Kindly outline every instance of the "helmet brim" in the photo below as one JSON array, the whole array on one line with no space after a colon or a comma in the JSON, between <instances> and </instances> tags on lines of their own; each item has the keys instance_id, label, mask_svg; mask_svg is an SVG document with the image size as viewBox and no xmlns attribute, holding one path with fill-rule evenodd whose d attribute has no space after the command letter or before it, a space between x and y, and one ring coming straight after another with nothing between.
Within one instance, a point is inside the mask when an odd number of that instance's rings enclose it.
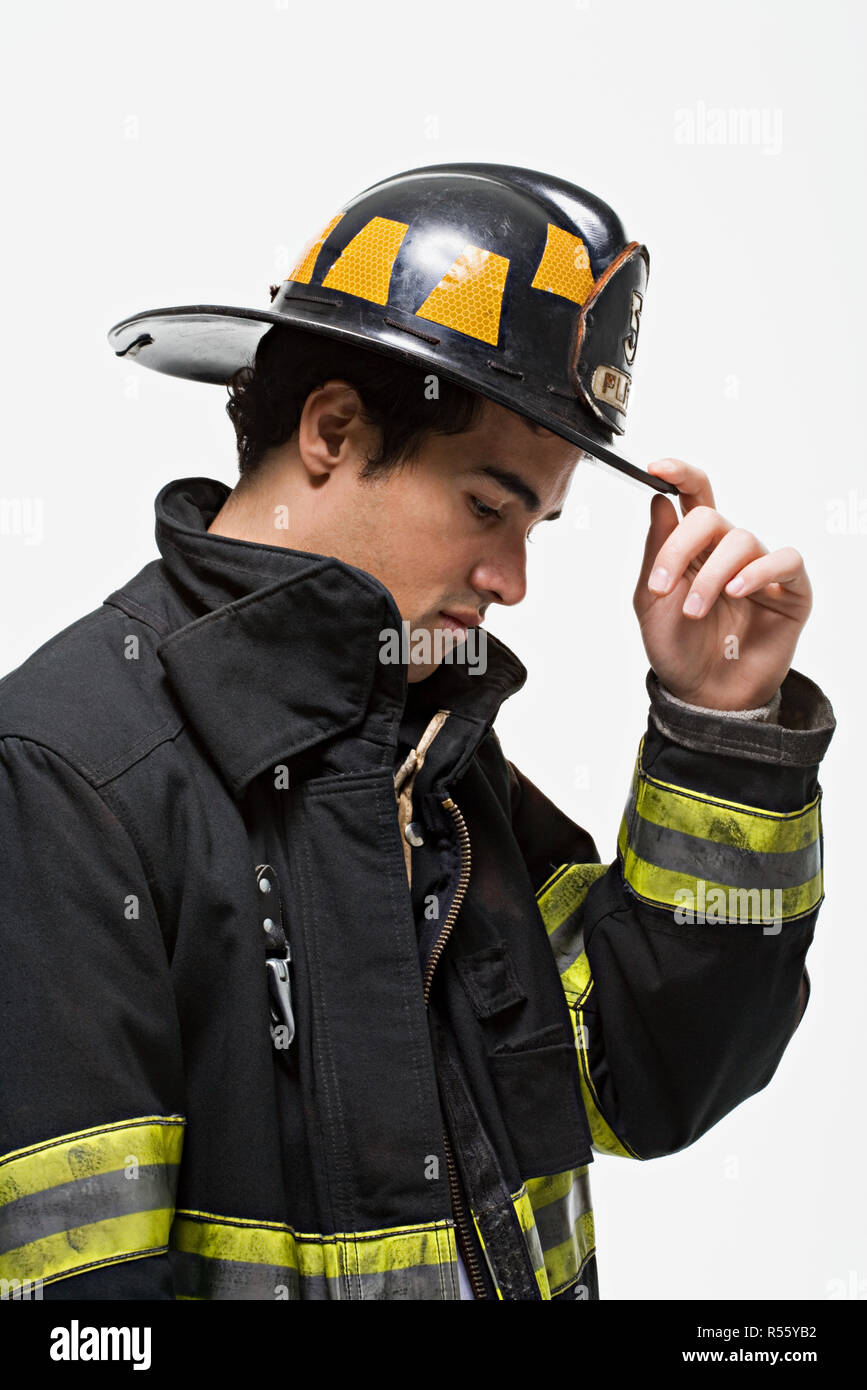
<instances>
[{"instance_id":1,"label":"helmet brim","mask_svg":"<svg viewBox=\"0 0 867 1390\"><path fill-rule=\"evenodd\" d=\"M134 359L138 364L160 373L209 384L225 385L241 367L252 366L259 341L272 325L286 325L349 342L361 348L397 358L420 367L419 352L398 341L382 344L344 326L272 311L220 305L191 305L153 309L137 313L111 326L106 338L117 357ZM627 461L594 436L588 428L567 418L553 405L548 411L535 400L517 400L513 387L495 381L471 382L439 361L431 365L446 378L532 420L585 451L593 459L658 492L678 495L677 487Z\"/></svg>"}]
</instances>

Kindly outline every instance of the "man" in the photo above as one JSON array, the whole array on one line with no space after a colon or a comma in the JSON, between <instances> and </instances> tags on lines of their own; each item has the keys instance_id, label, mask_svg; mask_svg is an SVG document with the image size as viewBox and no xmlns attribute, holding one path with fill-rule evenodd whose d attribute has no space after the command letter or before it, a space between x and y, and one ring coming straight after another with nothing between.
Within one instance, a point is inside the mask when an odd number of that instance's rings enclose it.
<instances>
[{"instance_id":1,"label":"man","mask_svg":"<svg viewBox=\"0 0 867 1390\"><path fill-rule=\"evenodd\" d=\"M45 1298L392 1299L597 1299L590 1150L644 1160L680 1150L770 1080L807 1004L805 960L822 895L818 768L835 726L827 699L789 666L812 599L800 554L766 547L719 515L707 476L681 460L660 460L645 474L607 448L623 427L646 284L648 256L597 198L549 176L501 166L457 165L408 172L359 195L310 244L267 312L199 306L135 316L110 332L116 351L160 370L229 384L242 478L234 492L209 478L176 479L156 497L159 558L0 682L0 806L4 851L0 1275L42 1282ZM527 677L517 657L480 626L490 605L523 600L527 532L561 513L582 451L681 500L655 497L634 602L648 656L651 709L613 862L603 866L592 839L504 757L493 726L499 706ZM577 727L553 732L564 743L593 735Z\"/></svg>"}]
</instances>

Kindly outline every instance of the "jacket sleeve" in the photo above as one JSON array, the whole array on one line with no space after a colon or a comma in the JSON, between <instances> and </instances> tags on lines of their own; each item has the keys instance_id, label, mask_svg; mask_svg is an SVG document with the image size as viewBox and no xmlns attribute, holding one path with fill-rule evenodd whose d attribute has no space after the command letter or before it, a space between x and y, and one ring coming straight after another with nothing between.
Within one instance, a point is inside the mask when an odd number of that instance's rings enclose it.
<instances>
[{"instance_id":1,"label":"jacket sleeve","mask_svg":"<svg viewBox=\"0 0 867 1390\"><path fill-rule=\"evenodd\" d=\"M166 1299L174 1297L167 1249L184 1131L181 1044L167 957L145 874L135 847L107 799L58 753L23 737L0 738L0 1102L0 1279L5 1290L35 1284L38 1297L64 1299L121 1298Z\"/></svg>"},{"instance_id":2,"label":"jacket sleeve","mask_svg":"<svg viewBox=\"0 0 867 1390\"><path fill-rule=\"evenodd\" d=\"M645 1159L678 1151L692 1143L744 1100L768 1084L806 1007L810 982L804 965L823 895L819 765L836 725L829 701L813 682L791 670L783 683L777 722L731 718L674 701L651 670L646 677L651 706L647 729L641 741L613 861L603 865L592 840L510 763L512 819L566 993L577 1048L583 1096L596 1151Z\"/></svg>"}]
</instances>

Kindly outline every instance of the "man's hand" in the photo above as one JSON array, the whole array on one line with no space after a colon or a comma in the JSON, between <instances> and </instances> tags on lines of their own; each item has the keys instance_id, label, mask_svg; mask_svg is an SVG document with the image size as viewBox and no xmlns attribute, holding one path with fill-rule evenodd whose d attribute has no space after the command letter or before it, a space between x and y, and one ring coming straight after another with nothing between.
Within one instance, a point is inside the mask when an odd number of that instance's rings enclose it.
<instances>
[{"instance_id":1,"label":"man's hand","mask_svg":"<svg viewBox=\"0 0 867 1390\"><path fill-rule=\"evenodd\" d=\"M734 526L717 511L707 474L674 458L651 463L647 471L677 485L683 519L679 523L673 503L663 494L654 494L642 566L633 600L649 662L663 685L687 702L715 709L750 709L769 702L789 670L798 639L812 606L812 591L800 553L789 546L770 553L752 533Z\"/></svg>"}]
</instances>

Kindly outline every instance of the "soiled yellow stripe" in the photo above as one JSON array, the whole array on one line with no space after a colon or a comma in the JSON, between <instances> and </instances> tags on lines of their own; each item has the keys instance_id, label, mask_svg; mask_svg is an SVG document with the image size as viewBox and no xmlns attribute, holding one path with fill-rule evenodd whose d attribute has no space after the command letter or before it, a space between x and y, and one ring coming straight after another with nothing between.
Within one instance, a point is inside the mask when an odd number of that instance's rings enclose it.
<instances>
[{"instance_id":1,"label":"soiled yellow stripe","mask_svg":"<svg viewBox=\"0 0 867 1390\"><path fill-rule=\"evenodd\" d=\"M586 952L582 952L578 959L562 974L561 979L569 1008L569 1015L579 1059L579 1074L582 1096L591 1131L592 1144L597 1151L621 1156L639 1157L632 1149L621 1142L602 1115L592 1084L588 1054L584 1041L586 1034L582 1014L577 1006L586 1000L594 984Z\"/></svg>"},{"instance_id":2,"label":"soiled yellow stripe","mask_svg":"<svg viewBox=\"0 0 867 1390\"><path fill-rule=\"evenodd\" d=\"M536 892L536 898L538 902L542 897L558 878L566 872L569 866L568 864L562 864L555 870Z\"/></svg>"},{"instance_id":3,"label":"soiled yellow stripe","mask_svg":"<svg viewBox=\"0 0 867 1390\"><path fill-rule=\"evenodd\" d=\"M586 864L569 864L556 880L537 894L537 901L549 937L574 912L582 905L592 884L607 872L609 865L590 863Z\"/></svg>"},{"instance_id":4,"label":"soiled yellow stripe","mask_svg":"<svg viewBox=\"0 0 867 1390\"><path fill-rule=\"evenodd\" d=\"M124 1168L132 1155L141 1166L153 1164L179 1164L181 1155L185 1120L181 1117L158 1117L150 1116L97 1127L62 1136L7 1154L0 1162L0 1205L78 1179L83 1179Z\"/></svg>"},{"instance_id":5,"label":"soiled yellow stripe","mask_svg":"<svg viewBox=\"0 0 867 1390\"><path fill-rule=\"evenodd\" d=\"M544 1253L541 1246L532 1206L525 1183L517 1194L510 1194L533 1263L535 1278L543 1298L549 1300L551 1295L548 1283Z\"/></svg>"},{"instance_id":6,"label":"soiled yellow stripe","mask_svg":"<svg viewBox=\"0 0 867 1390\"><path fill-rule=\"evenodd\" d=\"M622 857L625 858L628 850L628 831L625 813L621 820L618 833L617 844L619 850Z\"/></svg>"},{"instance_id":7,"label":"soiled yellow stripe","mask_svg":"<svg viewBox=\"0 0 867 1390\"><path fill-rule=\"evenodd\" d=\"M597 1096L592 1085L590 1073L589 1057L584 1041L586 1030L583 1019L583 1012L570 1007L569 1012L579 1058L579 1074L582 1096L591 1132L592 1145L597 1151L619 1156L639 1157L631 1147L622 1142L611 1128L599 1109Z\"/></svg>"},{"instance_id":8,"label":"soiled yellow stripe","mask_svg":"<svg viewBox=\"0 0 867 1390\"><path fill-rule=\"evenodd\" d=\"M297 1234L287 1227L272 1223L211 1219L207 1221L191 1220L186 1212L177 1212L171 1235L171 1245L175 1249L214 1259L280 1266L296 1270L302 1276L322 1275L335 1278L348 1272L361 1274L378 1273L424 1265L434 1266L456 1259L456 1245L453 1225L445 1221L375 1233L320 1235Z\"/></svg>"},{"instance_id":9,"label":"soiled yellow stripe","mask_svg":"<svg viewBox=\"0 0 867 1390\"><path fill-rule=\"evenodd\" d=\"M567 1170L557 1175L540 1177L526 1180L525 1184L534 1212L566 1197L571 1191L576 1180L588 1172L588 1164L578 1168Z\"/></svg>"},{"instance_id":10,"label":"soiled yellow stripe","mask_svg":"<svg viewBox=\"0 0 867 1390\"><path fill-rule=\"evenodd\" d=\"M70 1273L81 1272L87 1268L147 1254L158 1253L166 1248L173 1214L171 1207L136 1213L92 1223L34 1241L0 1255L0 1278L41 1279L45 1284Z\"/></svg>"},{"instance_id":11,"label":"soiled yellow stripe","mask_svg":"<svg viewBox=\"0 0 867 1390\"><path fill-rule=\"evenodd\" d=\"M592 983L592 978L589 963L586 952L582 952L579 957L561 974L561 982L571 1002L583 1001Z\"/></svg>"},{"instance_id":12,"label":"soiled yellow stripe","mask_svg":"<svg viewBox=\"0 0 867 1390\"><path fill-rule=\"evenodd\" d=\"M760 852L783 852L805 848L818 838L821 828L819 805L819 795L799 810L792 812L776 812L726 800L664 782L645 772L641 764L642 740L633 780L637 810L644 819L658 825L718 843Z\"/></svg>"},{"instance_id":13,"label":"soiled yellow stripe","mask_svg":"<svg viewBox=\"0 0 867 1390\"><path fill-rule=\"evenodd\" d=\"M552 1296L576 1280L582 1266L588 1257L595 1249L595 1232L593 1212L588 1211L581 1214L576 1218L573 1236L545 1252L546 1268Z\"/></svg>"},{"instance_id":14,"label":"soiled yellow stripe","mask_svg":"<svg viewBox=\"0 0 867 1390\"><path fill-rule=\"evenodd\" d=\"M711 926L715 920L722 924L726 921L725 913L719 916L719 901L711 895L724 893L726 908L733 904L738 910L742 902L748 909L748 916L732 915L729 920L762 923L762 906L769 901L767 894L773 892L775 896L770 900L771 906L781 905L781 920L788 921L812 911L823 899L823 870L803 884L788 888L779 889L770 884L761 885L757 912L753 914L754 901L747 890L658 867L640 858L628 847L625 818L618 839L624 862L624 877L637 894L658 905L683 910L689 907L698 912L700 904L697 883L703 883L704 912ZM674 895L685 890L691 895L690 899L678 898ZM765 914L764 925L770 925Z\"/></svg>"}]
</instances>

